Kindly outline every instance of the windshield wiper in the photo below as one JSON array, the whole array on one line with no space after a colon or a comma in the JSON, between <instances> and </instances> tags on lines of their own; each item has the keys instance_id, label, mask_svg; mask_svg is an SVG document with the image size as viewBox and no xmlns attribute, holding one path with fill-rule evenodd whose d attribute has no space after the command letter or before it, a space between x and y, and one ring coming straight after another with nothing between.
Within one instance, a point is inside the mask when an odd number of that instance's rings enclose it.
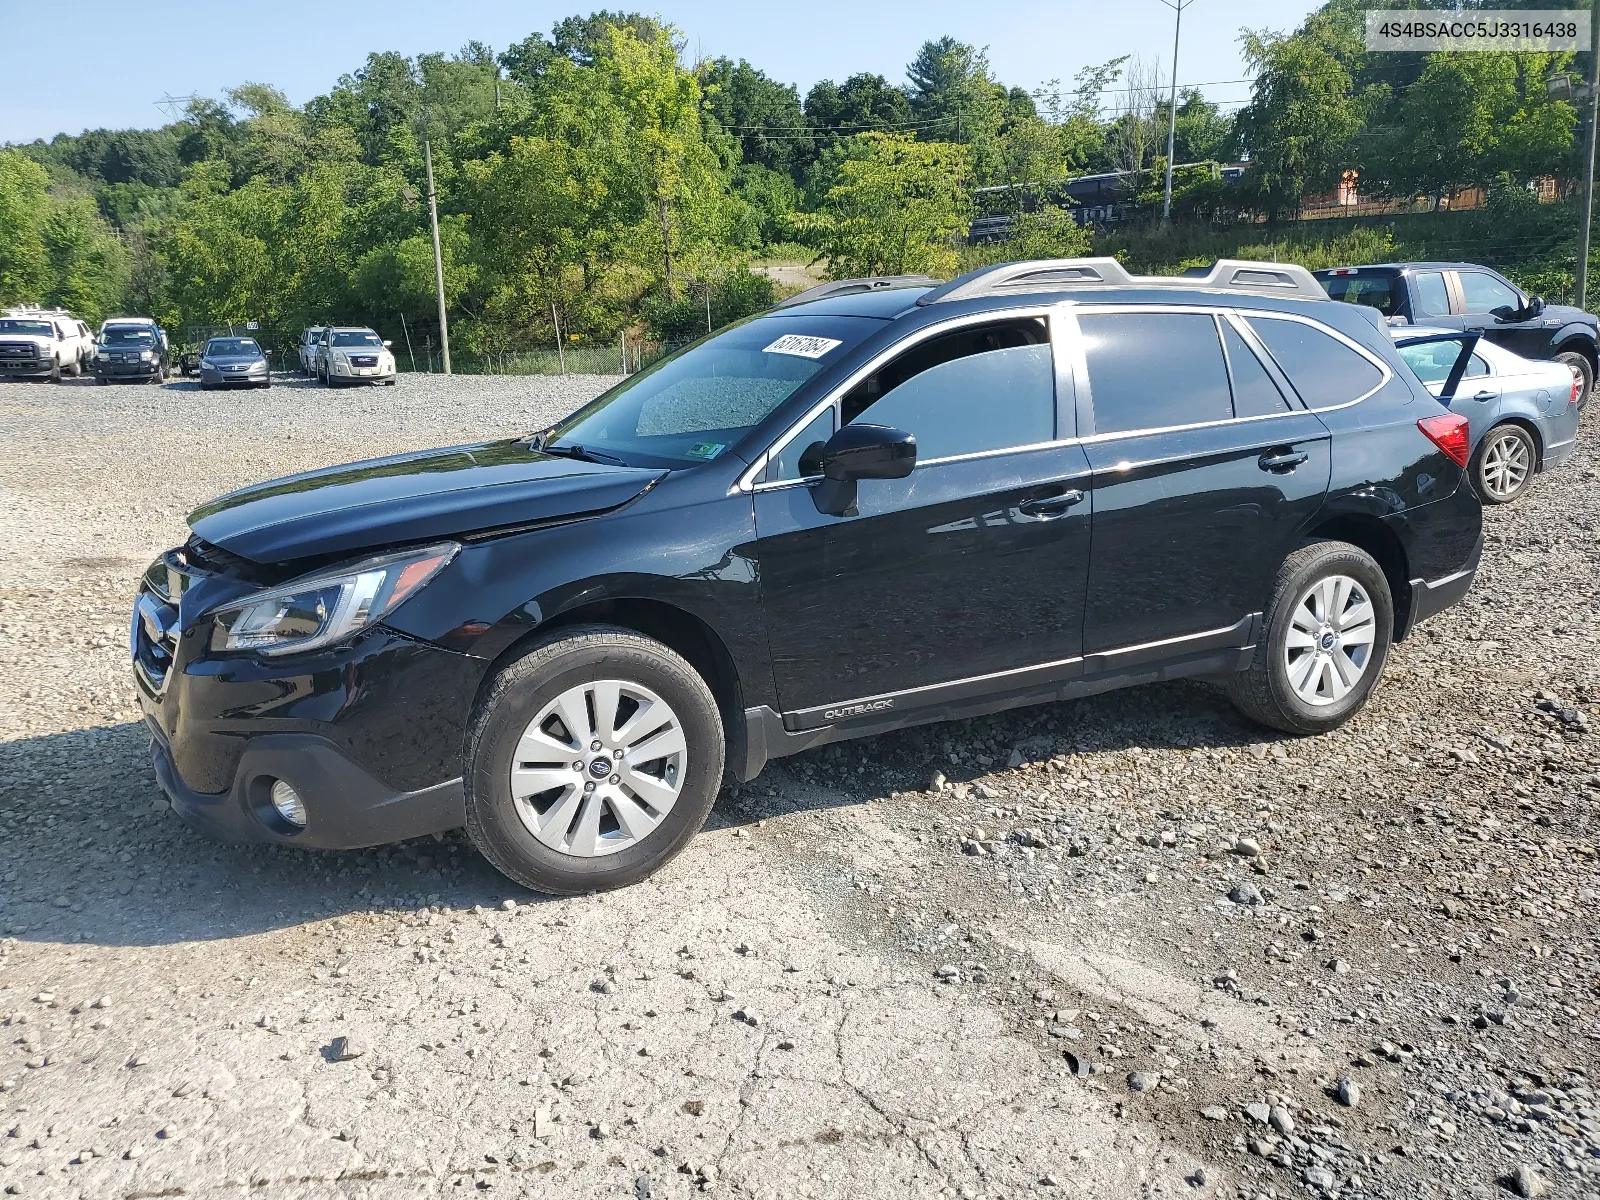
<instances>
[{"instance_id":1,"label":"windshield wiper","mask_svg":"<svg viewBox=\"0 0 1600 1200\"><path fill-rule=\"evenodd\" d=\"M629 465L624 459L573 443L564 445L548 445L539 447L540 452L547 454L600 464Z\"/></svg>"}]
</instances>

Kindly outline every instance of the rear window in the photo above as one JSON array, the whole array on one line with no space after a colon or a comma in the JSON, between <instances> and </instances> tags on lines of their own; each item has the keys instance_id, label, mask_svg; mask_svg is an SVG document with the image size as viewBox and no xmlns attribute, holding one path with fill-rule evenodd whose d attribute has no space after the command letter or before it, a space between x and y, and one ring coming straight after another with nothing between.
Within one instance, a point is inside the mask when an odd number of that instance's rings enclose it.
<instances>
[{"instance_id":1,"label":"rear window","mask_svg":"<svg viewBox=\"0 0 1600 1200\"><path fill-rule=\"evenodd\" d=\"M1248 321L1307 406L1314 409L1332 408L1364 398L1383 383L1383 371L1369 359L1332 335L1304 322L1281 318L1249 317Z\"/></svg>"},{"instance_id":2,"label":"rear window","mask_svg":"<svg viewBox=\"0 0 1600 1200\"><path fill-rule=\"evenodd\" d=\"M1385 316L1394 315L1397 307L1397 292L1401 281L1394 276L1373 274L1354 274L1327 277L1321 281L1325 290L1332 299L1343 302L1361 304L1376 309Z\"/></svg>"},{"instance_id":3,"label":"rear window","mask_svg":"<svg viewBox=\"0 0 1600 1200\"><path fill-rule=\"evenodd\" d=\"M1230 420L1233 414L1232 395L1215 320L1208 314L1152 313L1118 313L1080 316L1097 434L1127 432Z\"/></svg>"}]
</instances>

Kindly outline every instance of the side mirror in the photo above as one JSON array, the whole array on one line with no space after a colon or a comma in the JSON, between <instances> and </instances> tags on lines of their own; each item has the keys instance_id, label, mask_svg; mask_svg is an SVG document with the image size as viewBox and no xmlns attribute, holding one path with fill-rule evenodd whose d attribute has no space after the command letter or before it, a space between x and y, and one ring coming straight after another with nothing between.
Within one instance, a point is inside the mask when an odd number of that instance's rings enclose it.
<instances>
[{"instance_id":1,"label":"side mirror","mask_svg":"<svg viewBox=\"0 0 1600 1200\"><path fill-rule=\"evenodd\" d=\"M392 340L385 339L382 343L385 348L392 348L393 344Z\"/></svg>"},{"instance_id":2,"label":"side mirror","mask_svg":"<svg viewBox=\"0 0 1600 1200\"><path fill-rule=\"evenodd\" d=\"M1526 319L1532 319L1540 317L1545 310L1546 303L1543 297L1539 296L1533 296L1528 303L1526 311Z\"/></svg>"},{"instance_id":3,"label":"side mirror","mask_svg":"<svg viewBox=\"0 0 1600 1200\"><path fill-rule=\"evenodd\" d=\"M812 488L812 496L819 512L836 516L853 516L857 514L857 481L864 479L895 479L907 477L915 469L917 453L915 435L891 427L859 424L845 426L833 435L821 449L820 457L823 479Z\"/></svg>"},{"instance_id":4,"label":"side mirror","mask_svg":"<svg viewBox=\"0 0 1600 1200\"><path fill-rule=\"evenodd\" d=\"M821 453L822 473L826 479L842 482L864 479L902 479L912 472L916 463L916 441L914 435L895 428L866 424L845 425L826 442Z\"/></svg>"}]
</instances>

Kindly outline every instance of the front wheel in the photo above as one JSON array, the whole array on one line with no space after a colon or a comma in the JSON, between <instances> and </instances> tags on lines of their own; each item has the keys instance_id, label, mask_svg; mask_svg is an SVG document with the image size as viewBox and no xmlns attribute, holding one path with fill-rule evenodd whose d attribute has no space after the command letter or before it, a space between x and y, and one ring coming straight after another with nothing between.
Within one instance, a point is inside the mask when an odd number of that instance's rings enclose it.
<instances>
[{"instance_id":1,"label":"front wheel","mask_svg":"<svg viewBox=\"0 0 1600 1200\"><path fill-rule=\"evenodd\" d=\"M1495 505L1510 503L1523 495L1531 484L1537 461L1537 451L1532 435L1521 425L1506 423L1493 428L1482 439L1471 461L1471 476L1475 490L1485 503Z\"/></svg>"},{"instance_id":2,"label":"front wheel","mask_svg":"<svg viewBox=\"0 0 1600 1200\"><path fill-rule=\"evenodd\" d=\"M1282 564L1250 669L1233 677L1227 686L1230 699L1243 714L1259 723L1294 734L1316 734L1339 727L1363 706L1377 683L1388 656L1393 634L1393 603L1387 579L1372 557L1352 544L1319 540L1293 551Z\"/></svg>"},{"instance_id":3,"label":"front wheel","mask_svg":"<svg viewBox=\"0 0 1600 1200\"><path fill-rule=\"evenodd\" d=\"M679 852L702 826L720 787L724 765L724 733L717 703L702 677L669 647L626 629L586 625L562 632L504 669L477 710L468 738L466 808L468 834L490 863L508 877L538 892L573 894L624 886L649 876Z\"/></svg>"}]
</instances>

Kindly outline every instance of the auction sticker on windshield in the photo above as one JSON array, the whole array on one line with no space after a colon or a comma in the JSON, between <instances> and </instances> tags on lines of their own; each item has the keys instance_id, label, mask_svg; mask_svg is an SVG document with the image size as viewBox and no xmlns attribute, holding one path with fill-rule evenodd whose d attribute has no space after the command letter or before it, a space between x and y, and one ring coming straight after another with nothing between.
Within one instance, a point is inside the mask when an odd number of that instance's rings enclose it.
<instances>
[{"instance_id":1,"label":"auction sticker on windshield","mask_svg":"<svg viewBox=\"0 0 1600 1200\"><path fill-rule=\"evenodd\" d=\"M792 334L782 336L764 348L764 352L818 359L841 344L841 340L824 337Z\"/></svg>"}]
</instances>

